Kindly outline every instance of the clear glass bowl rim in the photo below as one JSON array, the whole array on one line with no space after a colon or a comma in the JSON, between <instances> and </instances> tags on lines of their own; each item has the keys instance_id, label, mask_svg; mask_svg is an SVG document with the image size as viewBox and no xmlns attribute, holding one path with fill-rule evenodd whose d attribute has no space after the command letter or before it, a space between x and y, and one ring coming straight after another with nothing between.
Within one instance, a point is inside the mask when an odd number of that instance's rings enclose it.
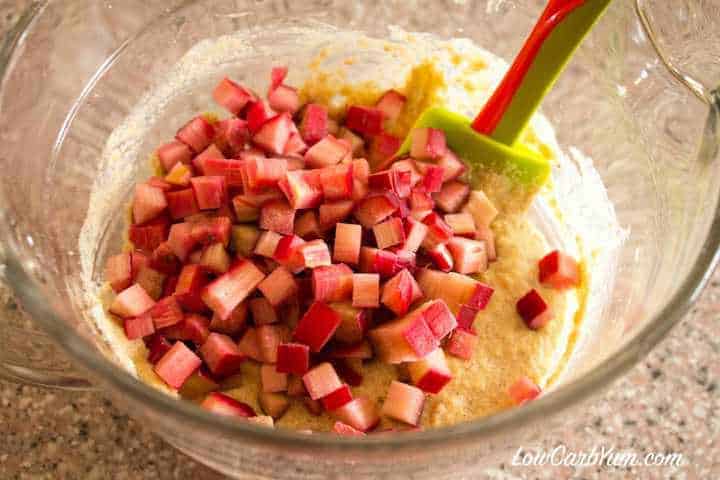
<instances>
[{"instance_id":1,"label":"clear glass bowl rim","mask_svg":"<svg viewBox=\"0 0 720 480\"><path fill-rule=\"evenodd\" d=\"M562 385L526 405L478 420L449 427L399 435L380 435L361 438L330 435L307 435L288 430L263 428L244 422L228 422L219 416L205 411L188 402L179 401L144 384L86 345L82 339L62 327L64 323L42 298L41 290L24 270L21 261L10 248L5 251L6 271L10 286L28 313L78 364L114 389L130 396L134 401L185 425L196 426L206 432L214 431L224 438L236 438L252 444L293 449L317 449L358 454L402 449L427 448L445 448L455 445L472 445L500 434L507 434L558 414L603 390L641 360L655 347L684 316L703 291L720 259L720 203L716 202L713 219L697 259L675 294L641 331L615 354L574 381ZM39 15L52 0L34 3L23 12L15 26L10 29L0 49L0 86L4 84L18 46ZM13 234L4 222L0 222L0 240L6 243ZM116 57L129 41L125 41L112 56ZM164 15L171 15L174 11L166 11ZM188 0L181 8L195 0Z\"/></svg>"}]
</instances>

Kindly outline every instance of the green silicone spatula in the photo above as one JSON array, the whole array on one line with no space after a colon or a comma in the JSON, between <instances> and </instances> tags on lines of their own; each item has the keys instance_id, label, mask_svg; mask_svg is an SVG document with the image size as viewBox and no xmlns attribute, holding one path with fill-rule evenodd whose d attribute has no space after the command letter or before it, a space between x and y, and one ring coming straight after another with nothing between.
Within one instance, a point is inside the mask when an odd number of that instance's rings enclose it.
<instances>
[{"instance_id":1,"label":"green silicone spatula","mask_svg":"<svg viewBox=\"0 0 720 480\"><path fill-rule=\"evenodd\" d=\"M470 173L489 170L509 176L514 180L530 187L538 187L546 182L551 171L548 160L517 141L530 119L582 40L612 0L550 0L530 35L505 76L474 122L460 114L438 107L429 108L420 115L413 128L431 127L445 131L448 146L466 162L471 169ZM407 137L396 156L404 155L410 150L411 138Z\"/></svg>"}]
</instances>

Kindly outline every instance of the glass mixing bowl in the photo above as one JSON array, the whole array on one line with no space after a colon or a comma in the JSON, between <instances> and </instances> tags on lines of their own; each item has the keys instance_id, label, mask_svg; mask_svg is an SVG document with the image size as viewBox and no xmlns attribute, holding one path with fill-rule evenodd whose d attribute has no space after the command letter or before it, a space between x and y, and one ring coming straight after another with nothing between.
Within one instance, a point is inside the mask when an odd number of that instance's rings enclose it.
<instances>
[{"instance_id":1,"label":"glass mixing bowl","mask_svg":"<svg viewBox=\"0 0 720 480\"><path fill-rule=\"evenodd\" d=\"M218 417L147 387L118 366L88 315L91 304L83 296L82 275L100 280L106 254L119 247L122 212L134 182L150 172L144 160L161 139L170 137L179 121L211 105L207 87L225 72L249 81L266 77L270 64L302 66L309 52L292 49L293 35L284 27L318 22L384 39L391 24L408 31L429 32L444 38L466 36L507 59L511 59L542 8L542 2L526 0L345 1L225 0L202 1L68 0L34 3L10 34L0 53L1 90L0 137L0 241L7 280L34 321L33 326L0 320L0 371L8 378L68 388L97 387L173 445L211 467L238 478L441 477L465 474L508 458L508 451L548 432L584 422L581 401L605 387L641 359L676 324L698 296L717 260L720 225L717 208L720 173L718 154L717 49L720 23L718 2L685 0L672 2L616 0L580 50L543 106L579 179L593 177L577 151L592 157L623 231L611 231L605 240L620 245L613 251L616 268L591 300L589 314L596 320L566 376L543 397L522 408L461 425L418 433L351 439L267 429ZM137 155L115 165L102 165L100 156L112 131L126 118L152 85L160 84L179 59L200 40L250 29L255 32L252 46L234 61L203 66L213 75L183 87L149 118ZM564 181L555 173L571 222L600 232L608 213L583 202L584 184ZM92 206L89 193L96 179L113 178L105 222L80 244L85 215Z\"/></svg>"}]
</instances>

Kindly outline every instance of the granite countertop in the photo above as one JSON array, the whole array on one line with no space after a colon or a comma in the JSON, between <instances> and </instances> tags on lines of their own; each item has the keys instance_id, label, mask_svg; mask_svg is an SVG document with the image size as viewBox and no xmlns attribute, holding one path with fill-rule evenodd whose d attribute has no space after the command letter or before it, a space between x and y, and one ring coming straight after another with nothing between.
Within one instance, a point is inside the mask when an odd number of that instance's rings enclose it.
<instances>
[{"instance_id":1,"label":"granite countertop","mask_svg":"<svg viewBox=\"0 0 720 480\"><path fill-rule=\"evenodd\" d=\"M720 478L720 389L717 382L720 377L720 341L716 331L720 314L720 273L716 273L710 286L692 311L654 352L606 392L587 404L585 426L547 438L540 447L549 450L561 444L574 451L586 451L602 447L639 452L680 452L686 457L682 468L646 467L629 469L594 467L519 467L510 465L510 460L487 471L487 477L512 479L563 478ZM55 479L146 479L159 480L175 478L218 479L222 477L178 452L116 408L100 394L55 391L0 381L0 479L50 478ZM4 31L28 0L0 0L0 31ZM0 315L22 315L18 305L4 286L0 285Z\"/></svg>"}]
</instances>

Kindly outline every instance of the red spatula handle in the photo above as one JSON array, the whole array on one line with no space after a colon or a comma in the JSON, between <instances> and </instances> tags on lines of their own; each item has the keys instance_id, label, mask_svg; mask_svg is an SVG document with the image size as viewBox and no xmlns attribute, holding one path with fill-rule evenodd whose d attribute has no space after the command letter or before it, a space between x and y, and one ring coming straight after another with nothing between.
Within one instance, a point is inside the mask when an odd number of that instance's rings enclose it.
<instances>
[{"instance_id":1,"label":"red spatula handle","mask_svg":"<svg viewBox=\"0 0 720 480\"><path fill-rule=\"evenodd\" d=\"M551 0L546 7L536 25L517 56L514 62L499 85L482 110L472 123L472 128L479 133L491 136L504 115L544 42L558 24L571 12L584 4L586 0Z\"/></svg>"}]
</instances>

